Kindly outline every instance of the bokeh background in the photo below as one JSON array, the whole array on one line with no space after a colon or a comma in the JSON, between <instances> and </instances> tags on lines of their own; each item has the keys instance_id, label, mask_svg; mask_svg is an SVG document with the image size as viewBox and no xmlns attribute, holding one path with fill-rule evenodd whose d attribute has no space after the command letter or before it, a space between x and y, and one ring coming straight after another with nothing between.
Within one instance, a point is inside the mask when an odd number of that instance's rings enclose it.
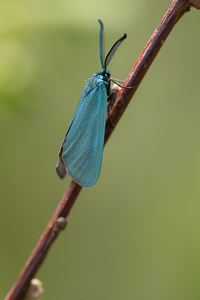
<instances>
[{"instance_id":1,"label":"bokeh background","mask_svg":"<svg viewBox=\"0 0 200 300\"><path fill-rule=\"evenodd\" d=\"M138 89L132 101L105 148L100 178L95 186L89 189L83 189L68 219L68 226L56 241L37 275L45 288L41 300L66 299L92 300L113 299L161 300L176 299L200 299L200 293L200 124L200 37L199 33L200 17L198 10L192 9L176 25ZM0 299L4 298L18 276L70 182L70 177L60 181L55 173L58 151L87 79L94 73L100 71L98 17L104 22L106 53L119 37L126 33L128 37L122 44L109 65L110 74L116 78L125 79L146 43L168 9L171 1L106 1L77 1L67 0L29 1L12 0L1 1L0 18L0 236Z\"/></svg>"}]
</instances>

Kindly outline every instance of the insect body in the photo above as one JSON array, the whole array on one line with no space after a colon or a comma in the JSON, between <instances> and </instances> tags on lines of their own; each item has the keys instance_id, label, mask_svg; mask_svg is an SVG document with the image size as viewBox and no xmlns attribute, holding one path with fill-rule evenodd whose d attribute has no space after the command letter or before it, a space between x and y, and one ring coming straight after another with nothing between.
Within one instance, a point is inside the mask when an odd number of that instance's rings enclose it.
<instances>
[{"instance_id":1,"label":"insect body","mask_svg":"<svg viewBox=\"0 0 200 300\"><path fill-rule=\"evenodd\" d=\"M110 61L121 42L126 38L125 34L115 43L103 62L103 24L101 20L98 20L100 24L100 57L102 68L100 73L96 73L88 79L86 86L83 92L73 117L62 144L58 155L59 157L59 161L56 167L56 171L59 177L63 178L67 171L74 181L75 181L80 185L84 187L90 187L95 184L99 176L101 166L103 150L105 129L107 106L107 97L111 96L112 92L110 88L110 74L107 68Z\"/></svg>"}]
</instances>

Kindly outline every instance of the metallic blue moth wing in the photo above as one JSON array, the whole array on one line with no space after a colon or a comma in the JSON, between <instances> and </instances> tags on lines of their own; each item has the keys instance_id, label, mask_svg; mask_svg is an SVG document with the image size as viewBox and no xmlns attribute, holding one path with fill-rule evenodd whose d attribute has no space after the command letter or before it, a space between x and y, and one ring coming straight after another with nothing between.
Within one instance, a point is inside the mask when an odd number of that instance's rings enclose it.
<instances>
[{"instance_id":1,"label":"metallic blue moth wing","mask_svg":"<svg viewBox=\"0 0 200 300\"><path fill-rule=\"evenodd\" d=\"M63 142L59 154L59 161L56 170L59 177L64 178L66 170L75 182L84 187L89 187L95 184L99 176L101 166L103 150L107 107L107 88L108 82L104 81L104 77L100 74L97 73L90 77L83 92Z\"/></svg>"}]
</instances>

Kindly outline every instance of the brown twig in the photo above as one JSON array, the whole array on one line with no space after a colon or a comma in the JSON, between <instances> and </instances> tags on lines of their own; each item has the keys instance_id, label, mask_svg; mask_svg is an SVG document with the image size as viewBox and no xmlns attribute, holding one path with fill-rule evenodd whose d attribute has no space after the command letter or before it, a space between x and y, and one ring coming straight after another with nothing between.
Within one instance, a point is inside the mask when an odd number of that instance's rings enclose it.
<instances>
[{"instance_id":1,"label":"brown twig","mask_svg":"<svg viewBox=\"0 0 200 300\"><path fill-rule=\"evenodd\" d=\"M63 224L63 218L66 219L74 203L77 198L80 191L81 191L81 187L73 181L72 181L70 185L65 193L62 198L58 206L51 219L39 240L36 246L25 265L18 278L14 285L4 300L21 300L25 294L28 289L31 280L42 263L47 254L50 247L57 237L61 230L62 230L66 227L66 223ZM60 216L61 218L59 222Z\"/></svg>"},{"instance_id":2,"label":"brown twig","mask_svg":"<svg viewBox=\"0 0 200 300\"><path fill-rule=\"evenodd\" d=\"M200 0L193 0L195 1L191 1L190 4L192 6L196 8L196 9L200 9Z\"/></svg>"},{"instance_id":3,"label":"brown twig","mask_svg":"<svg viewBox=\"0 0 200 300\"><path fill-rule=\"evenodd\" d=\"M159 25L156 29L140 55L133 68L126 80L124 86L130 87L136 85L140 84L140 83L148 70L151 64L155 58L165 41L171 31L180 18L184 15L184 13L190 10L190 5L189 1L185 0L174 0ZM121 117L128 105L135 92L138 87L134 89L121 89L118 93L116 97L115 102L110 113L113 123L116 125L119 121ZM105 138L105 144L112 133L113 127L109 123L109 119L107 118Z\"/></svg>"},{"instance_id":4,"label":"brown twig","mask_svg":"<svg viewBox=\"0 0 200 300\"><path fill-rule=\"evenodd\" d=\"M19 276L16 282L4 300L21 300L24 296L28 288L30 282L42 263L48 252L48 251L62 229L66 227L65 219L68 215L81 190L79 185L72 181L45 230ZM176 23L184 14L186 12L190 10L190 2L185 0L174 0L161 22L149 40L125 82L123 85L129 87L140 84L148 69L171 31ZM117 124L129 103L138 86L134 89L121 89L118 93L114 104L110 112L110 115L114 124ZM105 143L106 143L111 134L114 129L107 118L106 122ZM193 1L193 7L198 1L198 4L200 0ZM61 219L57 218L61 217Z\"/></svg>"}]
</instances>

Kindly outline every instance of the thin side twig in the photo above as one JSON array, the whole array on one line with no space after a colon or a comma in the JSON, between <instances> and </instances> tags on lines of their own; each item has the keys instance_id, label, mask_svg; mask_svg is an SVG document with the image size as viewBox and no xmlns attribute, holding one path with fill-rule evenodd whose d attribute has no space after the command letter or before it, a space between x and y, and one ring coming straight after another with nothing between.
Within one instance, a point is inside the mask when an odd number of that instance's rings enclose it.
<instances>
[{"instance_id":1,"label":"thin side twig","mask_svg":"<svg viewBox=\"0 0 200 300\"><path fill-rule=\"evenodd\" d=\"M27 291L29 284L45 258L51 246L56 239L59 233L67 225L62 220L67 217L81 190L81 187L76 183L72 181L53 215L44 232L40 238L36 246L14 285L4 300L21 300ZM129 87L140 84L142 80L170 32L178 21L184 14L186 12L190 10L190 2L186 0L174 0L161 22L149 40L125 82L123 85ZM134 89L121 89L118 93L114 104L110 112L111 119L116 126L128 105L138 86ZM111 126L108 117L106 121L105 142L107 142L114 128ZM199 0L194 0L197 2L199 2ZM57 218L62 217L61 220Z\"/></svg>"}]
</instances>

